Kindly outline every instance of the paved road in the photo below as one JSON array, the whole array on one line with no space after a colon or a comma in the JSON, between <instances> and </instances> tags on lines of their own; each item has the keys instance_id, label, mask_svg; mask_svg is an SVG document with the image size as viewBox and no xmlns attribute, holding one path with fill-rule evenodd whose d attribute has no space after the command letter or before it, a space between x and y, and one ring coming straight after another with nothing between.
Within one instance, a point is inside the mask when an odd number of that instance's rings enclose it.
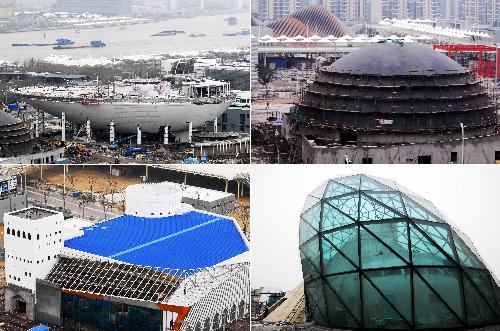
<instances>
[{"instance_id":1,"label":"paved road","mask_svg":"<svg viewBox=\"0 0 500 331\"><path fill-rule=\"evenodd\" d=\"M44 192L47 192L47 205L58 207L64 207L64 202L60 193L61 192L49 192L31 187L27 187L28 199L31 202L35 202L43 205L45 202ZM106 208L106 213L104 213L103 207L98 203L89 202L85 207L85 218L88 219L100 220L107 219L122 215L122 214L119 210ZM80 205L81 199L74 198L66 195L65 200L66 209L70 210L75 215L83 217L83 210Z\"/></svg>"}]
</instances>

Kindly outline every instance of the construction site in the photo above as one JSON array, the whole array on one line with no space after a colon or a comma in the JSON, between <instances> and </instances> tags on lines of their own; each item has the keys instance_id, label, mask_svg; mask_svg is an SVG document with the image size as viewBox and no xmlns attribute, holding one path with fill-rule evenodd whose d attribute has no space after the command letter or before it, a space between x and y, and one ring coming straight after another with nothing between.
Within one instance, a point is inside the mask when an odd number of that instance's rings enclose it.
<instances>
[{"instance_id":1,"label":"construction site","mask_svg":"<svg viewBox=\"0 0 500 331\"><path fill-rule=\"evenodd\" d=\"M235 165L222 169L210 165L128 166L47 165L40 166L2 167L2 173L8 184L0 202L3 217L2 292L2 311L0 315L0 330L27 330L32 327L43 325L53 330L138 330L195 330L199 328L239 330L249 329L249 278L250 196L248 167ZM35 245L30 254L24 253L29 245ZM42 248L37 245L46 241ZM93 277L82 277L94 273Z\"/></svg>"}]
</instances>

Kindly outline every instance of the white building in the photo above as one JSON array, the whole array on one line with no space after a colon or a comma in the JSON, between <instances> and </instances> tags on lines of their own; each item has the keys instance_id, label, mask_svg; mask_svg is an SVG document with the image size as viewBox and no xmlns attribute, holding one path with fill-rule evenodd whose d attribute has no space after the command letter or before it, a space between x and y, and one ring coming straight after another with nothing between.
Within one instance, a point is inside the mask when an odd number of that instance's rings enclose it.
<instances>
[{"instance_id":1,"label":"white building","mask_svg":"<svg viewBox=\"0 0 500 331\"><path fill-rule=\"evenodd\" d=\"M62 230L63 226L64 217L62 212L56 212L35 207L32 207L5 214L4 220L5 266L6 281L8 285L15 285L35 292L37 278L43 279L57 262L57 256L64 246Z\"/></svg>"}]
</instances>

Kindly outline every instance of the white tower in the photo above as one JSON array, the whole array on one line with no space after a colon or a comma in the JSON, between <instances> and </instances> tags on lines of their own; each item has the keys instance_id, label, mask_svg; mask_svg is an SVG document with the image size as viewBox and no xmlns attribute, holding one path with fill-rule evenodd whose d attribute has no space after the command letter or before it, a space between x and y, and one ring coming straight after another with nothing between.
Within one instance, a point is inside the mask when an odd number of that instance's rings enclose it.
<instances>
[{"instance_id":1,"label":"white tower","mask_svg":"<svg viewBox=\"0 0 500 331\"><path fill-rule=\"evenodd\" d=\"M169 132L168 125L165 125L164 132L164 145L167 145L168 143L168 138Z\"/></svg>"},{"instance_id":2,"label":"white tower","mask_svg":"<svg viewBox=\"0 0 500 331\"><path fill-rule=\"evenodd\" d=\"M36 278L44 279L50 271L57 261L57 256L64 246L63 235L62 233L64 217L62 212L57 212L36 207L32 207L5 214L4 219L5 275L7 284L17 285L32 290L34 293L36 289Z\"/></svg>"},{"instance_id":3,"label":"white tower","mask_svg":"<svg viewBox=\"0 0 500 331\"><path fill-rule=\"evenodd\" d=\"M62 134L62 137L61 139L64 143L66 140L65 130L66 128L66 117L64 112L62 112L61 117Z\"/></svg>"},{"instance_id":4,"label":"white tower","mask_svg":"<svg viewBox=\"0 0 500 331\"><path fill-rule=\"evenodd\" d=\"M114 122L112 121L111 120L110 125L109 142L112 143L115 141L115 133Z\"/></svg>"}]
</instances>

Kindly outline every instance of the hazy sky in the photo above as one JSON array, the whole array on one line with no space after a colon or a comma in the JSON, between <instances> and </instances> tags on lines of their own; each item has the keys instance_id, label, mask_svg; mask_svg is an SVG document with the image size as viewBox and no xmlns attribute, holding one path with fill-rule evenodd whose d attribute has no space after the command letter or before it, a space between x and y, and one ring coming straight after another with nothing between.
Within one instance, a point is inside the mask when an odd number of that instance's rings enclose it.
<instances>
[{"instance_id":1,"label":"hazy sky","mask_svg":"<svg viewBox=\"0 0 500 331\"><path fill-rule=\"evenodd\" d=\"M430 166L412 165L277 165L252 165L251 209L252 253L252 288L263 286L270 287L277 287L288 290L297 285L302 279L298 245L298 228L300 212L307 195L325 180L340 174L347 175L361 173L387 178L395 181L421 196L431 201L465 233L469 236L492 271L500 278L500 167L493 165L434 165Z\"/></svg>"}]
</instances>

